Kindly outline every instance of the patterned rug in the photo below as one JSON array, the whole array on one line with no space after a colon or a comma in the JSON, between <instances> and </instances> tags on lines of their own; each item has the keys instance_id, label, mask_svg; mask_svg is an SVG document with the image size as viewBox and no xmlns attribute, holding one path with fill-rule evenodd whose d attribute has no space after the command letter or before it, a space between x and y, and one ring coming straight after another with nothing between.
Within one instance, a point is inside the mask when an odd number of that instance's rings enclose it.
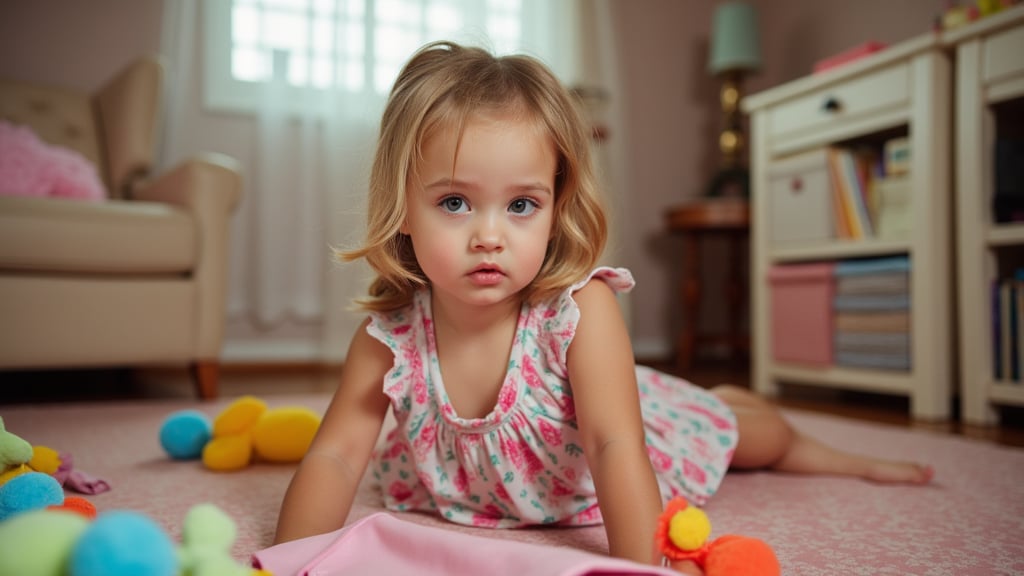
<instances>
[{"instance_id":1,"label":"patterned rug","mask_svg":"<svg viewBox=\"0 0 1024 576\"><path fill-rule=\"evenodd\" d=\"M730 533L760 537L774 548L786 575L1024 574L1024 451L955 436L886 426L797 411L786 412L799 429L839 447L886 457L917 460L934 465L936 481L928 487L884 486L843 478L790 476L767 472L730 474L706 510L713 524L713 536ZM213 417L233 399L227 398L208 403L179 400L130 401L99 403L0 406L7 429L32 443L72 454L77 469L109 481L112 491L88 497L100 510L129 509L149 514L177 540L185 512L196 503L213 502L229 514L240 528L232 553L240 560L271 544L277 511L295 466L255 464L239 472L217 473L205 469L200 462L171 461L159 446L158 431L165 417L181 409L197 409ZM604 554L607 544L602 527L493 531L454 526L432 516L408 513L404 518L423 524L480 535L579 548ZM265 397L270 407L306 406L322 414L330 398L322 394ZM379 493L368 481L363 483L349 522L381 509Z\"/></svg>"}]
</instances>

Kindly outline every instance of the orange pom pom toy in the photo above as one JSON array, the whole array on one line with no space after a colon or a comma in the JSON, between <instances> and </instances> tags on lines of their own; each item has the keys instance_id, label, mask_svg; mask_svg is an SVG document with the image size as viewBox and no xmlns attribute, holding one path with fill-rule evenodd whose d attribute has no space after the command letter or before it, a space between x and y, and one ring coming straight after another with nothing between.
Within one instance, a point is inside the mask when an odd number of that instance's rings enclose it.
<instances>
[{"instance_id":1,"label":"orange pom pom toy","mask_svg":"<svg viewBox=\"0 0 1024 576\"><path fill-rule=\"evenodd\" d=\"M66 496L63 505L47 506L51 510L61 510L80 515L89 520L94 520L97 515L97 509L91 502L84 498L76 496Z\"/></svg>"},{"instance_id":2,"label":"orange pom pom toy","mask_svg":"<svg viewBox=\"0 0 1024 576\"><path fill-rule=\"evenodd\" d=\"M684 498L672 498L659 518L655 536L657 547L667 559L674 561L692 560L701 568L707 576L731 576L736 575L759 576L779 576L782 571L777 558L771 548L764 541L754 538L735 535L725 535L710 541L711 525L704 511L690 505Z\"/></svg>"}]
</instances>

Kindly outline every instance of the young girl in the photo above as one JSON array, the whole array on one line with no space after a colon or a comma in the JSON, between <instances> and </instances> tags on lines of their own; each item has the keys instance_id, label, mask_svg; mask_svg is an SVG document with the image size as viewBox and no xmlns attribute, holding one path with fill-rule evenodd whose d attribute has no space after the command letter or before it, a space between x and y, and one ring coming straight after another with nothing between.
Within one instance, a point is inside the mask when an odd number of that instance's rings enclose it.
<instances>
[{"instance_id":1,"label":"young girl","mask_svg":"<svg viewBox=\"0 0 1024 576\"><path fill-rule=\"evenodd\" d=\"M284 498L275 542L332 531L344 525L360 480L370 461L388 507L394 510L431 510L456 523L502 528L546 524L577 525L604 523L612 556L657 563L653 535L664 500L678 493L701 505L713 495L728 468L766 467L788 472L852 475L880 482L926 483L931 469L839 452L793 430L773 406L737 387L723 387L709 392L674 377L636 366L615 295L634 286L628 270L595 267L606 240L606 224L591 166L588 131L568 93L545 66L528 56L494 57L482 49L437 42L421 49L400 72L385 110L370 183L368 233L363 248L341 255L346 260L365 258L378 274L361 306L370 313L349 348L340 386ZM398 424L377 453L374 447L389 407Z\"/></svg>"}]
</instances>

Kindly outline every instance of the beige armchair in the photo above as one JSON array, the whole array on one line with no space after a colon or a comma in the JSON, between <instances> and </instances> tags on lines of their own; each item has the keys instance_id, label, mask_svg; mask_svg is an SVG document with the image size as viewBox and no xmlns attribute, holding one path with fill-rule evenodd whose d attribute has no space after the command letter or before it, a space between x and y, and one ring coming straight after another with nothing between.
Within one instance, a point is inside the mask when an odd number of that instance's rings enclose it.
<instances>
[{"instance_id":1,"label":"beige armchair","mask_svg":"<svg viewBox=\"0 0 1024 576\"><path fill-rule=\"evenodd\" d=\"M241 181L235 160L218 154L191 159L163 174L151 177L160 112L163 66L156 57L136 60L93 95L0 80L0 118L32 128L44 142L76 150L97 165L109 195L101 202L11 195L0 180L0 370L187 363L191 367L200 398L215 398L225 319L229 219L240 198Z\"/></svg>"}]
</instances>

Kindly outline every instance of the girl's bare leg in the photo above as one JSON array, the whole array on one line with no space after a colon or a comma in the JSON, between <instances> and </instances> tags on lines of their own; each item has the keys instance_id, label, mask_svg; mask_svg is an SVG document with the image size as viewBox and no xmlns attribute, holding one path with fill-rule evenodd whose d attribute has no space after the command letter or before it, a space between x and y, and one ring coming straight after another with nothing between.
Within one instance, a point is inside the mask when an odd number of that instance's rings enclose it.
<instances>
[{"instance_id":1,"label":"girl's bare leg","mask_svg":"<svg viewBox=\"0 0 1024 576\"><path fill-rule=\"evenodd\" d=\"M736 415L739 431L739 440L731 466L744 469L768 468L783 472L805 474L824 474L853 476L881 483L899 483L924 484L930 481L934 473L932 468L914 463L881 459L841 451L794 430L775 406L745 389L733 386L721 386L711 390L732 408Z\"/></svg>"}]
</instances>

